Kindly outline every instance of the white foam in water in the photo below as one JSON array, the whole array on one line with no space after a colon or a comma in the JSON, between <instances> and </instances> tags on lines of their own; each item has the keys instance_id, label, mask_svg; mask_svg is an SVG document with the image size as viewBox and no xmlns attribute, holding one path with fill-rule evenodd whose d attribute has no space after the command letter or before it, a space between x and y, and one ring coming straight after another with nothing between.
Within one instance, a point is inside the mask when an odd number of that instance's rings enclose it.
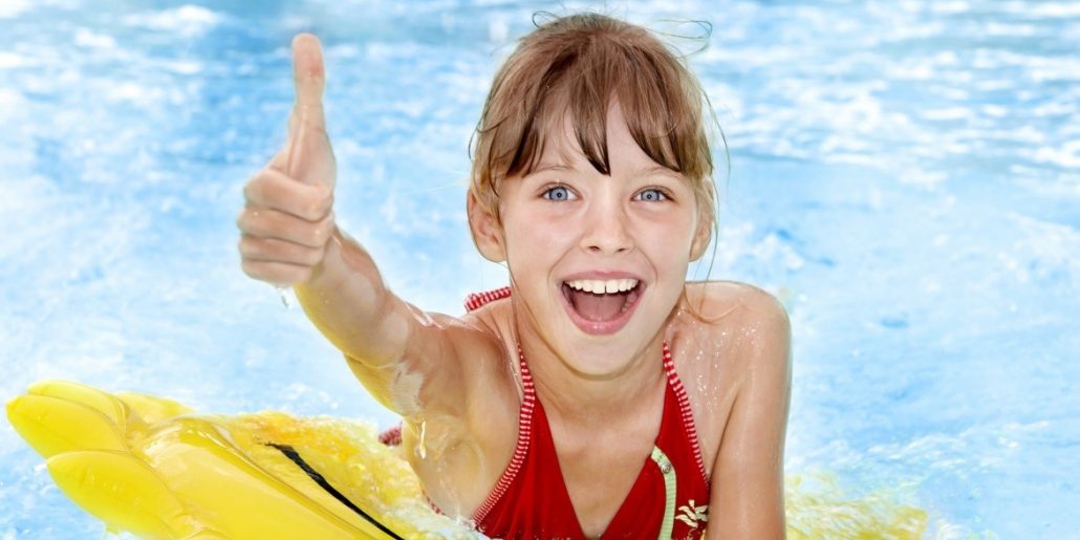
<instances>
[{"instance_id":1,"label":"white foam in water","mask_svg":"<svg viewBox=\"0 0 1080 540\"><path fill-rule=\"evenodd\" d=\"M124 22L128 25L173 32L185 37L190 37L204 33L221 22L223 18L220 14L202 7L193 5L184 5L173 9L164 10L157 12L147 12L128 15L124 18Z\"/></svg>"},{"instance_id":2,"label":"white foam in water","mask_svg":"<svg viewBox=\"0 0 1080 540\"><path fill-rule=\"evenodd\" d=\"M884 2L805 5L734 0L718 10L707 0L609 2L607 11L660 29L683 28L677 21L704 19L714 24L709 49L690 56L730 144L731 166L717 149L721 234L711 278L751 281L779 295L793 320L795 368L786 468L793 473L824 471L853 496L904 485L905 501L928 512L929 538L1070 538L1080 529L1080 489L1067 475L1080 468L1077 314L1080 308L1080 105L1076 5L1069 3ZM234 220L242 204L241 185L281 145L293 91L287 44L295 31L316 30L327 50L326 105L339 168L335 210L340 222L374 254L391 289L425 309L458 314L465 295L505 284L505 269L483 262L468 236L464 207L469 139L494 70L540 9L562 14L582 5L539 2L318 2L229 3L211 8L169 1L150 6L83 1L41 2L0 1L0 173L0 398L11 399L37 380L55 378L173 397L201 411L231 413L272 409L396 422L355 382L339 355L297 309L282 308L284 295L239 271ZM42 464L5 422L0 425L0 538L71 539L101 537L101 526L58 493ZM691 270L702 279L709 264Z\"/></svg>"}]
</instances>

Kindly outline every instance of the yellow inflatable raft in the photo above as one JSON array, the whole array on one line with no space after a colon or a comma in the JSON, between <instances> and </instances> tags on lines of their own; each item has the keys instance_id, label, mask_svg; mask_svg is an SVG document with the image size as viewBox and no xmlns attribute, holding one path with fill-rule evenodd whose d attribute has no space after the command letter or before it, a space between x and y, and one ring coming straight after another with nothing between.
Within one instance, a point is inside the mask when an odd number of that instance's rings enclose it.
<instances>
[{"instance_id":1,"label":"yellow inflatable raft","mask_svg":"<svg viewBox=\"0 0 1080 540\"><path fill-rule=\"evenodd\" d=\"M130 393L112 394L71 382L42 382L7 404L7 415L13 426L46 460L48 470L61 490L82 508L105 523L109 530L130 532L143 538L177 540L316 539L325 540L450 539L483 538L479 533L432 511L423 498L418 480L396 450L380 444L373 425L336 418L298 418L279 413L240 415L202 415L170 399ZM921 539L926 527L926 513L878 495L847 502L826 478L794 477L787 488L789 539Z\"/></svg>"},{"instance_id":2,"label":"yellow inflatable raft","mask_svg":"<svg viewBox=\"0 0 1080 540\"><path fill-rule=\"evenodd\" d=\"M380 540L402 538L482 538L467 528L433 512L423 500L418 481L402 458L378 442L373 425L330 418L300 419L277 413L221 416L193 414L187 407L168 399L136 394L112 394L70 382L43 382L9 403L6 412L15 429L44 457L54 481L66 495L113 530L121 530L152 539L261 539Z\"/></svg>"}]
</instances>

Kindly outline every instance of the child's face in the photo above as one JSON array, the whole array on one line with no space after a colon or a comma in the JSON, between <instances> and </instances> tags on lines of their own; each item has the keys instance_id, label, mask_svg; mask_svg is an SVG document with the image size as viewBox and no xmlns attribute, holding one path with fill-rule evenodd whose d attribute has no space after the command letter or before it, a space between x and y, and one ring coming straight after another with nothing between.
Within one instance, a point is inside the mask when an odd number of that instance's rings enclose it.
<instances>
[{"instance_id":1,"label":"child's face","mask_svg":"<svg viewBox=\"0 0 1080 540\"><path fill-rule=\"evenodd\" d=\"M500 197L501 226L497 234L515 286L515 294L535 332L564 359L579 359L573 369L596 376L616 372L659 338L659 332L681 296L689 261L700 256L709 238L708 224L701 223L696 196L688 180L651 160L636 144L627 128L617 102L609 110L607 133L611 175L602 175L589 162L576 143L568 121L561 141L547 141L537 170L522 178L510 178L503 182Z\"/></svg>"}]
</instances>

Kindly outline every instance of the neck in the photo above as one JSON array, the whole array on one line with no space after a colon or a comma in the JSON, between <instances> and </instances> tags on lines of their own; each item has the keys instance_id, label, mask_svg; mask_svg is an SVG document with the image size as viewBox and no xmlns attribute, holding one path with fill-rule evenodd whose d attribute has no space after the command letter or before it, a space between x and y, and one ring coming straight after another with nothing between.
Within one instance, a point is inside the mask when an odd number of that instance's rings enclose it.
<instances>
[{"instance_id":1,"label":"neck","mask_svg":"<svg viewBox=\"0 0 1080 540\"><path fill-rule=\"evenodd\" d=\"M628 413L648 404L658 395L657 388L662 388L667 378L662 367L663 335L659 335L641 350L633 353L622 369L612 373L596 376L577 371L572 366L582 364L559 354L538 337L523 338L521 345L538 394L548 412L568 421L581 425L604 425L618 418L634 417ZM582 354L619 354L615 351L600 349Z\"/></svg>"}]
</instances>

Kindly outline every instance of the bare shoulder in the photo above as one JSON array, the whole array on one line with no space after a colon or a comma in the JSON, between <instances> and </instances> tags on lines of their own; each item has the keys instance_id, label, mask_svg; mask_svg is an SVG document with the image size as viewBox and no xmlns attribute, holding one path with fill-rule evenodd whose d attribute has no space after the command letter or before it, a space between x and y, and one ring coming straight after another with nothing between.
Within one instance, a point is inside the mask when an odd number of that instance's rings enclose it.
<instances>
[{"instance_id":1,"label":"bare shoulder","mask_svg":"<svg viewBox=\"0 0 1080 540\"><path fill-rule=\"evenodd\" d=\"M775 362L777 368L786 369L790 354L790 323L785 309L778 299L762 289L745 283L730 281L688 282L685 298L674 316L671 326L673 341L684 349L684 354L692 354L695 360L684 364L684 368L700 377L708 372L729 382L738 381L751 366Z\"/></svg>"},{"instance_id":2,"label":"bare shoulder","mask_svg":"<svg viewBox=\"0 0 1080 540\"><path fill-rule=\"evenodd\" d=\"M685 298L672 320L669 335L677 371L684 382L697 425L705 466L711 471L717 457L723 435L736 410L736 403L762 400L771 401L787 394L790 378L790 323L785 309L779 300L764 290L748 284L730 281L688 282Z\"/></svg>"},{"instance_id":3,"label":"bare shoulder","mask_svg":"<svg viewBox=\"0 0 1080 540\"><path fill-rule=\"evenodd\" d=\"M463 328L455 345L457 354L462 360L462 369L466 387L466 400L472 417L470 424L476 426L488 426L497 419L516 425L518 405L520 401L517 345L513 331L512 316L509 300L504 299L490 302L464 315L459 322ZM482 436L489 431L485 427L478 430Z\"/></svg>"},{"instance_id":4,"label":"bare shoulder","mask_svg":"<svg viewBox=\"0 0 1080 540\"><path fill-rule=\"evenodd\" d=\"M511 342L513 326L511 304L509 298L501 298L488 301L477 307L472 309L462 316L462 320L474 326L489 336L495 342L504 343Z\"/></svg>"},{"instance_id":5,"label":"bare shoulder","mask_svg":"<svg viewBox=\"0 0 1080 540\"><path fill-rule=\"evenodd\" d=\"M489 397L492 385L505 389L515 387L516 362L517 356L512 327L509 300L498 300L489 303L454 320L459 327L455 334L455 351L462 360L463 370L470 382L471 390L477 393L479 399L483 396Z\"/></svg>"},{"instance_id":6,"label":"bare shoulder","mask_svg":"<svg viewBox=\"0 0 1080 540\"><path fill-rule=\"evenodd\" d=\"M683 325L695 327L708 334L718 333L750 343L774 339L790 334L790 323L785 309L777 298L763 289L746 283L731 281L688 282L686 296L677 319ZM729 335L733 331L740 331L739 335Z\"/></svg>"},{"instance_id":7,"label":"bare shoulder","mask_svg":"<svg viewBox=\"0 0 1080 540\"><path fill-rule=\"evenodd\" d=\"M423 423L435 418L455 427L464 436L469 436L470 417L485 414L476 412L494 408L500 410L517 399L511 363L497 319L488 308L458 316L423 311L403 301L399 310L390 314L383 323L387 332L401 333L402 350L389 351L386 355L400 360L384 365L369 365L361 359L348 356L349 366L373 396L408 422Z\"/></svg>"}]
</instances>

